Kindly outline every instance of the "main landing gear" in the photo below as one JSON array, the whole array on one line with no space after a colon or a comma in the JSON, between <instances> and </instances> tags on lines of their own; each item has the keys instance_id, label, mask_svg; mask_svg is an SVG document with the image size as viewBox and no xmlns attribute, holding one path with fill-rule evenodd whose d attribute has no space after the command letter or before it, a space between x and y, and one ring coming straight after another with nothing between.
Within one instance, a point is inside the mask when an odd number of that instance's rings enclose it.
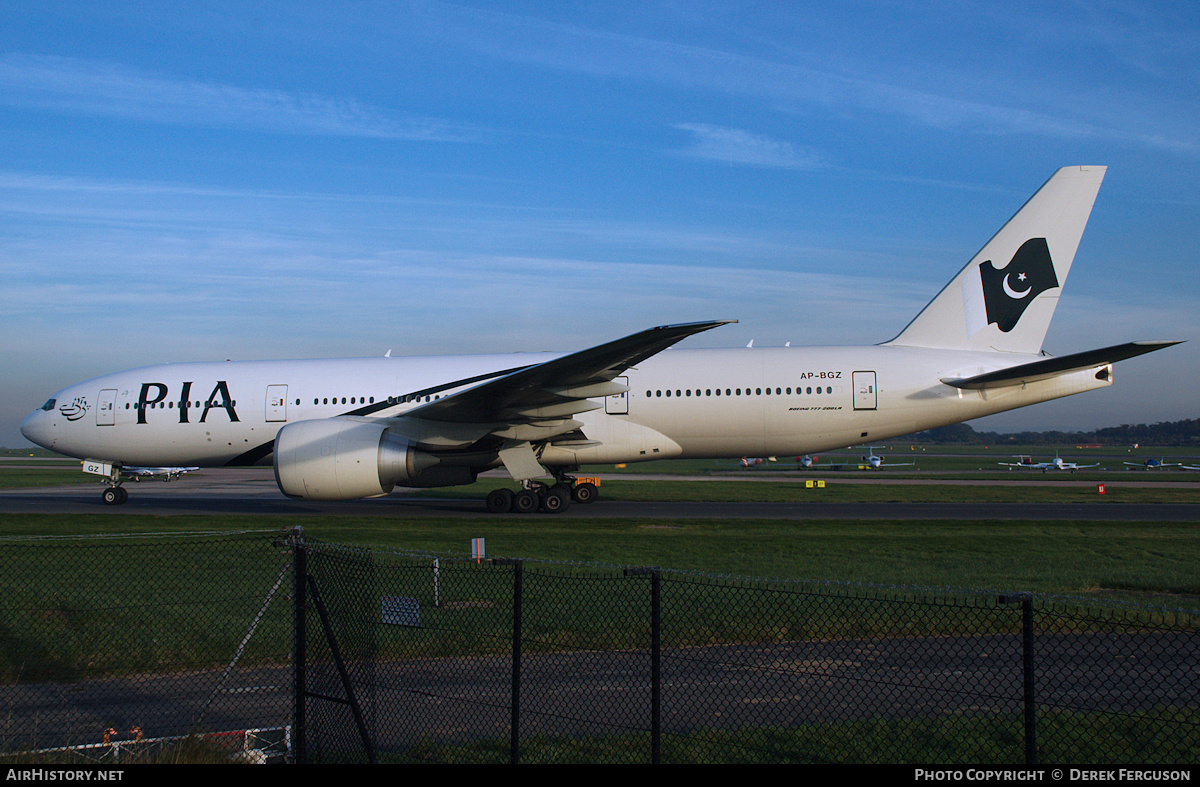
<instances>
[{"instance_id":1,"label":"main landing gear","mask_svg":"<svg viewBox=\"0 0 1200 787\"><path fill-rule=\"evenodd\" d=\"M527 514L536 512L551 513L559 513L566 510L572 503L588 504L598 499L598 489L595 484L589 481L580 482L575 479L565 477L550 485L541 482L525 481L521 490L516 491L506 488L497 489L488 494L486 501L487 510L492 513L514 513Z\"/></svg>"}]
</instances>

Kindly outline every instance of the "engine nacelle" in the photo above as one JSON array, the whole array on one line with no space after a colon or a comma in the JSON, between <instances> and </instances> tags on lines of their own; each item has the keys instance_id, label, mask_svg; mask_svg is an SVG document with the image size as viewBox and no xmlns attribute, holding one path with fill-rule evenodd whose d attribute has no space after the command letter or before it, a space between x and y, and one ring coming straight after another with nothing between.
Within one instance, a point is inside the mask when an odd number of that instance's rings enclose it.
<instances>
[{"instance_id":1,"label":"engine nacelle","mask_svg":"<svg viewBox=\"0 0 1200 787\"><path fill-rule=\"evenodd\" d=\"M316 500L346 500L380 496L390 493L396 483L415 478L421 471L437 463L435 456L416 450L405 439L389 434L383 424L340 418L330 418L296 422L284 426L277 434L274 447L274 466L277 483L281 491L289 497Z\"/></svg>"}]
</instances>

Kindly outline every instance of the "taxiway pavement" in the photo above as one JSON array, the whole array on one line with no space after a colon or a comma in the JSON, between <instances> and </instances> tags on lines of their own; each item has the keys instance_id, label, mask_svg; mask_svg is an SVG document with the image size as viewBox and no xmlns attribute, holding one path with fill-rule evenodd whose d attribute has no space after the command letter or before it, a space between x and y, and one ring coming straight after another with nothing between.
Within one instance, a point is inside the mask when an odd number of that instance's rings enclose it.
<instances>
[{"instance_id":1,"label":"taxiway pavement","mask_svg":"<svg viewBox=\"0 0 1200 787\"><path fill-rule=\"evenodd\" d=\"M11 489L0 491L0 513L155 515L220 515L246 517L299 516L452 517L495 516L486 512L482 498L455 498L398 492L384 498L329 503L288 499L279 492L270 468L200 470L173 482L149 481L125 484L130 494L127 504L107 507L100 499L100 484L73 484ZM791 520L831 519L852 520L1035 520L1200 522L1200 503L1120 503L1109 500L1086 503L882 503L802 501L798 502L634 502L603 499L603 485L601 500L591 505L574 505L557 516L612 519L758 519ZM997 484L1006 482L966 481L962 484ZM611 478L632 479L628 474Z\"/></svg>"}]
</instances>

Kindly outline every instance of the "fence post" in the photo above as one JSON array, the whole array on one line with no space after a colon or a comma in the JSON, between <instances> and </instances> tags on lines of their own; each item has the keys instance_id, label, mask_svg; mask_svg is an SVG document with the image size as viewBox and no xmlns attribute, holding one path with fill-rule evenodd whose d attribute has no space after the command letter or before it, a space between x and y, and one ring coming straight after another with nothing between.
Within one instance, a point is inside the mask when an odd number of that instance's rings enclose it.
<instances>
[{"instance_id":1,"label":"fence post","mask_svg":"<svg viewBox=\"0 0 1200 787\"><path fill-rule=\"evenodd\" d=\"M652 751L652 764L660 764L661 729L661 590L660 581L661 573L657 567L651 571L651 601L652 605L651 618L652 651L651 655Z\"/></svg>"},{"instance_id":2,"label":"fence post","mask_svg":"<svg viewBox=\"0 0 1200 787\"><path fill-rule=\"evenodd\" d=\"M496 560L494 564L510 564L514 566L513 591L512 646L510 722L510 764L519 764L521 674L522 668L522 613L523 591L523 561L519 559L513 560Z\"/></svg>"},{"instance_id":3,"label":"fence post","mask_svg":"<svg viewBox=\"0 0 1200 787\"><path fill-rule=\"evenodd\" d=\"M659 764L661 757L661 571L657 566L648 568L628 568L624 571L626 576L649 574L651 581L651 618L650 623L651 649L651 759L653 764Z\"/></svg>"},{"instance_id":4,"label":"fence post","mask_svg":"<svg viewBox=\"0 0 1200 787\"><path fill-rule=\"evenodd\" d=\"M1022 646L1023 678L1024 731L1024 757L1026 766L1036 765L1036 697L1033 610L1033 599L1031 593L1018 593L1009 595L1000 596L999 601L1003 604L1021 603L1022 611Z\"/></svg>"},{"instance_id":5,"label":"fence post","mask_svg":"<svg viewBox=\"0 0 1200 787\"><path fill-rule=\"evenodd\" d=\"M294 760L297 764L304 764L306 760L306 685L305 681L306 667L306 611L307 603L306 580L307 573L306 554L301 526L295 526L289 538L293 555L293 698L293 724Z\"/></svg>"}]
</instances>

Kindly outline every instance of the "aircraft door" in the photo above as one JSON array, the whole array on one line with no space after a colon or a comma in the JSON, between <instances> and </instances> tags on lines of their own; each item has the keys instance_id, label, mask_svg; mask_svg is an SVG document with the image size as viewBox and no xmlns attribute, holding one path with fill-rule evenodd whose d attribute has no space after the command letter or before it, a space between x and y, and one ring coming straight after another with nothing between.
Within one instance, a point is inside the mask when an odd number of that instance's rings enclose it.
<instances>
[{"instance_id":1,"label":"aircraft door","mask_svg":"<svg viewBox=\"0 0 1200 787\"><path fill-rule=\"evenodd\" d=\"M876 373L872 371L854 371L852 375L854 393L853 406L854 410L877 410L877 396Z\"/></svg>"},{"instance_id":2,"label":"aircraft door","mask_svg":"<svg viewBox=\"0 0 1200 787\"><path fill-rule=\"evenodd\" d=\"M287 385L269 385L266 392L266 406L265 421L270 422L282 422L287 421Z\"/></svg>"},{"instance_id":3,"label":"aircraft door","mask_svg":"<svg viewBox=\"0 0 1200 787\"><path fill-rule=\"evenodd\" d=\"M117 393L117 389L106 389L100 391L97 402L96 417L96 425L115 425L115 413L116 409L115 404Z\"/></svg>"},{"instance_id":4,"label":"aircraft door","mask_svg":"<svg viewBox=\"0 0 1200 787\"><path fill-rule=\"evenodd\" d=\"M628 415L628 392L621 393L605 397L605 413L612 414ZM613 382L623 385L628 385L628 378L623 376L613 378Z\"/></svg>"}]
</instances>

